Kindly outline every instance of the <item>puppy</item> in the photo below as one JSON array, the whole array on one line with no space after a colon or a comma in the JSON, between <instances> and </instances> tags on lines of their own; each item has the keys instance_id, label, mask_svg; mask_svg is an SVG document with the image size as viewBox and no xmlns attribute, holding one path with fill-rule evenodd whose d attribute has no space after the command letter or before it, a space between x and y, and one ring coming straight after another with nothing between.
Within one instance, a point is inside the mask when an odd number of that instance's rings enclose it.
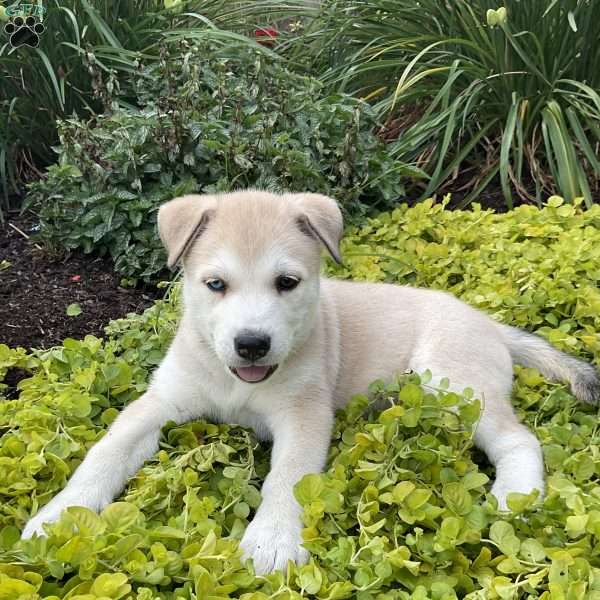
<instances>
[{"instance_id":1,"label":"puppy","mask_svg":"<svg viewBox=\"0 0 600 600\"><path fill-rule=\"evenodd\" d=\"M169 420L182 423L198 417L252 427L260 438L273 440L271 468L262 488L262 502L240 543L245 557L252 558L258 574L285 568L288 560L306 562L308 552L302 547L300 509L293 495L293 487L304 474L322 471L326 461L334 412L357 393L364 393L374 379L391 379L396 372L429 370L438 378L447 377L457 392L471 386L485 406L474 439L496 468L496 479L491 490L504 510L509 491L527 493L544 488L542 452L538 440L515 416L510 403L513 362L536 368L548 378L568 381L577 398L589 402L596 400L600 387L594 368L553 348L541 338L498 323L446 293L386 284L356 283L320 278L320 245L339 263L339 243L344 222L336 201L318 194L273 194L256 190L228 194L180 197L162 206L158 215L159 234L167 250L169 267L184 262L183 315L175 338L144 395L124 409L103 438L90 451L65 488L27 523L22 537L43 534L42 524L57 520L64 509L75 504L99 511L119 494L128 480L157 449L161 427Z\"/></svg>"}]
</instances>

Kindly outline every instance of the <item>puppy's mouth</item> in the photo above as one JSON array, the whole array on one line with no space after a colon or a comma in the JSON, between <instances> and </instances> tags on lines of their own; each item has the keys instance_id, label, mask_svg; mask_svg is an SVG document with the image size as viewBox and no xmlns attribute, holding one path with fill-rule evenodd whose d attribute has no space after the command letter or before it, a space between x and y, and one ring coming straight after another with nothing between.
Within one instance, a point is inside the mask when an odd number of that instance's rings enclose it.
<instances>
[{"instance_id":1,"label":"puppy's mouth","mask_svg":"<svg viewBox=\"0 0 600 600\"><path fill-rule=\"evenodd\" d=\"M251 366L235 367L230 367L231 372L235 374L241 380L248 383L257 383L265 381L274 373L278 366L279 365L249 365Z\"/></svg>"}]
</instances>

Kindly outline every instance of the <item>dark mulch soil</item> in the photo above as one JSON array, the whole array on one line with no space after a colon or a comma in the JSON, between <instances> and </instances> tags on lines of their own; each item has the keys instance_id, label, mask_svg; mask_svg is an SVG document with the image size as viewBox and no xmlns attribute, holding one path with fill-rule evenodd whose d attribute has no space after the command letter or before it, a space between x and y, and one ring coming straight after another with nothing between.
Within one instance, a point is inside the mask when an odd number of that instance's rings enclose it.
<instances>
[{"instance_id":1,"label":"dark mulch soil","mask_svg":"<svg viewBox=\"0 0 600 600\"><path fill-rule=\"evenodd\" d=\"M9 224L13 225L29 236L35 220L10 215L6 224L0 224L0 342L12 347L21 346L27 348L47 348L60 343L68 337L79 339L88 334L102 336L104 326L112 319L123 317L129 312L139 312L149 306L153 300L161 295L161 291L153 288L139 289L123 288L119 285L120 277L113 272L111 259L77 254L64 257L52 257L15 230ZM79 316L67 317L66 310L71 303L78 303L83 311Z\"/></svg>"}]
</instances>

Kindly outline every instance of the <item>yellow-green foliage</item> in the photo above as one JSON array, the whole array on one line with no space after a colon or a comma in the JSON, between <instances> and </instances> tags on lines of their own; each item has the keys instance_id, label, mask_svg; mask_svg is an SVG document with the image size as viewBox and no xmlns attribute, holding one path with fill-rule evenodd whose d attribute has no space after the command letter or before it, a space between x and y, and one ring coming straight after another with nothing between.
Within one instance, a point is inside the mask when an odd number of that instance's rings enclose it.
<instances>
[{"instance_id":1,"label":"yellow-green foliage","mask_svg":"<svg viewBox=\"0 0 600 600\"><path fill-rule=\"evenodd\" d=\"M514 397L519 414L535 430L543 445L548 473L547 496L541 504L533 497L515 495L510 498L511 514L499 514L488 491L493 472L481 454L472 449L471 432L479 414L477 402L430 386L427 373L372 387L372 397L387 397L388 409L373 412L367 397L357 397L337 419L327 473L305 477L295 491L305 510L305 541L313 556L309 565L260 579L238 560L237 542L260 499L260 483L268 469L269 448L258 445L252 433L235 426L198 422L164 427L160 451L131 481L121 497L98 516L81 508L70 509L61 522L48 528L49 538L20 542L18 533L31 512L55 494L122 406L143 392L150 370L159 360L173 332L177 315L177 289L172 296L141 315L112 323L103 342L91 336L82 341L67 340L61 348L33 354L0 346L0 377L11 367L28 368L33 376L20 384L20 398L0 403L0 600L190 599L355 598L360 600L490 598L600 599L600 460L597 409L577 404L564 385L546 383L534 370L518 369ZM589 358L598 357L600 250L600 206L585 212L553 198L546 209L521 208L503 216L482 211L452 212L428 203L409 209L404 206L348 231L344 244L345 266L334 269L338 276L390 281L447 289L501 319L542 333L560 347Z\"/></svg>"},{"instance_id":2,"label":"yellow-green foliage","mask_svg":"<svg viewBox=\"0 0 600 600\"><path fill-rule=\"evenodd\" d=\"M406 205L367 221L366 225L348 230L342 246L345 268L331 269L337 276L375 281L386 281L447 290L474 306L487 312L499 320L543 334L562 349L584 353L589 357L600 350L599 326L600 304L600 210L596 207L586 211L563 202L561 198L551 197L543 211L531 206L522 206L505 215L483 210L475 204L470 211L451 211L427 201L408 209Z\"/></svg>"}]
</instances>

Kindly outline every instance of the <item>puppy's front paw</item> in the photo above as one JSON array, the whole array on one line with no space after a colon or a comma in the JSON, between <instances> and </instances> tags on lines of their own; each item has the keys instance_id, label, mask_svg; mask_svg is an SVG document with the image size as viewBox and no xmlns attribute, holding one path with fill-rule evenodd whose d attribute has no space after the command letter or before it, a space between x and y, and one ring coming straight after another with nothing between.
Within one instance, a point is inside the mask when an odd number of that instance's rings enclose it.
<instances>
[{"instance_id":1,"label":"puppy's front paw","mask_svg":"<svg viewBox=\"0 0 600 600\"><path fill-rule=\"evenodd\" d=\"M255 573L260 574L268 574L276 570L285 570L289 559L300 565L308 561L309 554L301 545L301 526L299 521L285 524L275 519L262 517L260 512L249 525L240 543L240 547L243 552L243 559L253 559Z\"/></svg>"},{"instance_id":2,"label":"puppy's front paw","mask_svg":"<svg viewBox=\"0 0 600 600\"><path fill-rule=\"evenodd\" d=\"M111 500L100 499L96 497L92 497L79 489L70 490L67 488L57 495L47 504L40 509L37 514L28 521L21 535L21 539L29 539L35 534L42 536L46 536L43 526L46 523L53 523L58 521L63 511L72 506L82 506L97 511L104 507Z\"/></svg>"},{"instance_id":3,"label":"puppy's front paw","mask_svg":"<svg viewBox=\"0 0 600 600\"><path fill-rule=\"evenodd\" d=\"M48 505L44 506L37 514L28 521L22 533L21 538L24 539L29 539L35 534L38 536L46 536L43 526L46 523L52 523L58 520L61 514L71 504L55 503L52 500Z\"/></svg>"},{"instance_id":4,"label":"puppy's front paw","mask_svg":"<svg viewBox=\"0 0 600 600\"><path fill-rule=\"evenodd\" d=\"M513 493L529 494L537 489L539 493L539 498L543 498L544 494L544 487L543 482L530 483L526 482L520 482L500 480L496 480L491 489L491 493L495 496L498 502L498 510L502 512L510 511L508 504L508 494Z\"/></svg>"}]
</instances>

